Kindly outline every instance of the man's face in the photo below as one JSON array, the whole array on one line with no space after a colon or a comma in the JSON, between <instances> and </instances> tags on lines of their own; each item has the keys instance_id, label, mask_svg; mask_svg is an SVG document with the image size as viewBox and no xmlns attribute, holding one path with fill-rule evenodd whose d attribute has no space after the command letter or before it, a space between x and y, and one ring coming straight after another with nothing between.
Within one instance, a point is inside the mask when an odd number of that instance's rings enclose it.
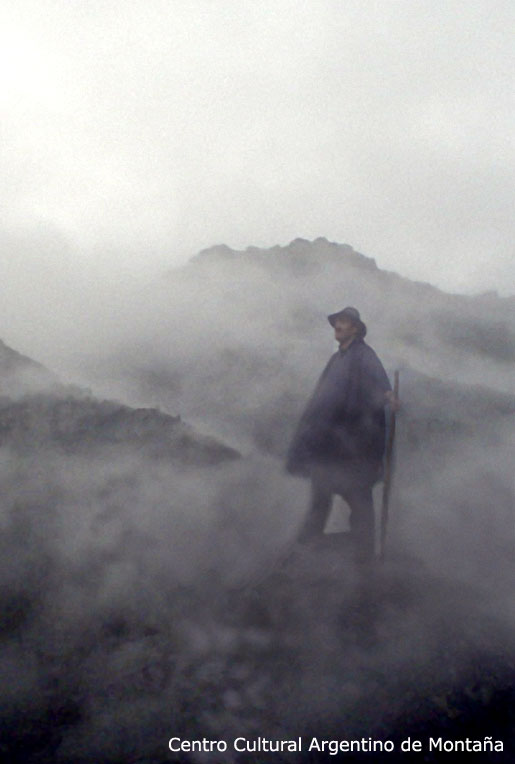
<instances>
[{"instance_id":1,"label":"man's face","mask_svg":"<svg viewBox=\"0 0 515 764\"><path fill-rule=\"evenodd\" d=\"M357 326L349 319L336 319L334 326L334 335L337 342L341 344L353 339L356 335L358 330Z\"/></svg>"}]
</instances>

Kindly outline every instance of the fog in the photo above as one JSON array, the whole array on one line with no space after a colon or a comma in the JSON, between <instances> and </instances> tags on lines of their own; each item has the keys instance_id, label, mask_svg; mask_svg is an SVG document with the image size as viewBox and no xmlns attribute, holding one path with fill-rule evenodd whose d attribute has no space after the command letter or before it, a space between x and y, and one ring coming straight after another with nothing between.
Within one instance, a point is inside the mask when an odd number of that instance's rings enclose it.
<instances>
[{"instance_id":1,"label":"fog","mask_svg":"<svg viewBox=\"0 0 515 764\"><path fill-rule=\"evenodd\" d=\"M410 734L425 741L428 762L427 739L491 736L503 742L507 761L513 746L515 612L512 591L515 539L514 435L515 299L513 295L512 4L477 2L308 3L187 0L72 4L20 0L3 4L0 14L1 201L0 232L0 481L0 757L12 764L163 764L168 761L218 761L217 756L170 753L167 739L361 737L399 741ZM356 305L368 327L367 339L391 375L400 369L401 396L385 563L363 568L354 564L340 532L348 530L348 508L337 498L323 545L301 548L294 542L309 501L309 483L286 474L283 460L298 418L335 345L327 314ZM242 756L229 749L223 762L307 761L307 753ZM373 491L379 519L382 483Z\"/></svg>"},{"instance_id":2,"label":"fog","mask_svg":"<svg viewBox=\"0 0 515 764\"><path fill-rule=\"evenodd\" d=\"M43 228L64 241L51 255L52 281L71 255L75 265L92 264L114 281L121 270L137 275L170 262L182 263L200 249L223 240L234 247L283 245L297 236L347 241L376 257L380 266L460 292L494 289L510 294L513 281L513 130L512 3L490 2L382 2L365 11L358 1L315 3L186 0L90 4L86 8L54 1L7 0L1 10L2 206L1 231L12 236L33 237L36 260L48 244ZM22 280L34 281L30 260L21 267ZM73 283L76 296L84 290L81 277Z\"/></svg>"},{"instance_id":3,"label":"fog","mask_svg":"<svg viewBox=\"0 0 515 764\"><path fill-rule=\"evenodd\" d=\"M90 320L62 320L79 306L57 300L54 331L37 340L45 362L62 381L25 362L18 377L13 357L4 349L13 373L4 375L0 413L2 496L2 732L10 761L103 762L168 761L167 740L172 736L231 740L238 736L290 739L297 736L369 737L399 741L405 735L458 737L492 735L512 746L506 714L512 700L514 505L513 379L514 321L512 301L491 295L475 298L451 295L383 271L351 248L321 239L269 250L216 248L135 288L124 287L107 303L100 284L95 305L79 304ZM284 474L284 453L302 408L334 346L326 315L348 303L357 305L368 327L367 340L381 357L390 375L400 367L402 410L398 413L395 471L385 565L364 571L354 565L345 548L298 549L285 563L308 503L308 484ZM210 440L208 461L199 457L206 433L240 451L236 460ZM348 529L348 509L336 500L329 531ZM381 503L381 483L375 490L376 513ZM229 751L224 761L246 760Z\"/></svg>"}]
</instances>

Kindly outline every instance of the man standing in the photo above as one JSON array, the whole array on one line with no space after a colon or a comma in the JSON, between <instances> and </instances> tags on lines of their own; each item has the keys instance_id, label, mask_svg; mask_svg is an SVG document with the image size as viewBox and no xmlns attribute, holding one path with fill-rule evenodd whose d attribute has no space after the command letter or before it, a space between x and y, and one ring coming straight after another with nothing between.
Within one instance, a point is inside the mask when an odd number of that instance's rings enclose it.
<instances>
[{"instance_id":1,"label":"man standing","mask_svg":"<svg viewBox=\"0 0 515 764\"><path fill-rule=\"evenodd\" d=\"M372 486L382 477L382 462L385 446L385 404L390 403L397 408L386 372L374 350L365 343L366 327L355 308L349 307L327 317L340 348L330 359L301 418L288 452L287 468L290 473L311 478L311 503L299 535L299 541L307 541L321 535L329 515L334 494L341 495L350 507L350 528L357 559L366 561L374 555L374 513Z\"/></svg>"}]
</instances>

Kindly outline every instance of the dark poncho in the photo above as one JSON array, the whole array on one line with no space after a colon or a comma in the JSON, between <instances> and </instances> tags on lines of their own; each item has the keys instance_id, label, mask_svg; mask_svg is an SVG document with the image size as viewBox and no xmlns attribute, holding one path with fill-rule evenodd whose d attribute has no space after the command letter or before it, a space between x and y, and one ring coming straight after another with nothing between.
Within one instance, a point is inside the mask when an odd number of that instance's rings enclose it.
<instances>
[{"instance_id":1,"label":"dark poncho","mask_svg":"<svg viewBox=\"0 0 515 764\"><path fill-rule=\"evenodd\" d=\"M344 466L348 464L364 463L373 470L380 468L385 446L385 392L392 389L385 371L374 350L361 339L355 339L346 351L337 351L330 359L301 418L288 452L287 469L290 473L308 476L313 465Z\"/></svg>"}]
</instances>

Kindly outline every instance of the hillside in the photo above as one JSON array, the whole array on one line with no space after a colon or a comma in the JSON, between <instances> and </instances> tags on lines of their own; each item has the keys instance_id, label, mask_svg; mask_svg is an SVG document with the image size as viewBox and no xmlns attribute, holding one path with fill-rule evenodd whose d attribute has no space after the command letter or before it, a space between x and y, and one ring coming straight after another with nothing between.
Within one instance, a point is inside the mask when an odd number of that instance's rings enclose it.
<instances>
[{"instance_id":1,"label":"hillside","mask_svg":"<svg viewBox=\"0 0 515 764\"><path fill-rule=\"evenodd\" d=\"M379 269L372 258L360 254L349 247L318 239L313 242L297 239L288 246L237 251L221 245L202 251L185 266L166 273L161 282L147 287L133 309L137 312L136 337L121 338L103 369L97 366L92 377L100 383L103 375L118 381L126 394L137 400L151 400L169 410L181 410L185 416L198 417L219 424L235 410L245 419L254 407L285 395L306 396L332 349L332 335L326 321L327 314L350 304L359 308L369 330L367 341L375 348L390 371L397 367L452 384L476 385L515 395L515 297L501 298L491 293L475 296L454 295Z\"/></svg>"},{"instance_id":2,"label":"hillside","mask_svg":"<svg viewBox=\"0 0 515 764\"><path fill-rule=\"evenodd\" d=\"M448 740L490 736L501 742L506 762L514 750L515 623L512 590L514 555L513 417L515 410L512 363L514 323L512 298L455 296L380 270L374 262L346 246L297 240L287 247L237 252L222 246L206 251L146 290L113 345L82 361L76 381L94 389L116 391L108 400L46 376L46 387L16 395L0 390L0 474L2 481L0 559L0 693L4 708L0 724L0 753L10 762L80 764L162 764L171 760L166 741L173 735L188 739L327 737L392 739L397 747L408 734L425 742L424 761L438 760L426 750L430 735ZM397 419L396 462L385 563L361 571L345 554L345 537L332 532L317 549L291 548L308 500L308 484L283 473L284 453L305 401L334 346L326 314L347 304L356 304L369 328L367 338L391 373L400 367L402 408ZM346 508L337 500L330 531L346 529ZM327 761L327 755L293 758L274 756L273 761ZM231 751L226 761L239 764L250 760ZM251 760L264 764L272 759L257 754ZM186 754L180 761L198 761L198 756ZM381 485L374 496L379 512Z\"/></svg>"},{"instance_id":3,"label":"hillside","mask_svg":"<svg viewBox=\"0 0 515 764\"><path fill-rule=\"evenodd\" d=\"M403 510L394 515L395 539L403 549L407 544L435 566L457 567L464 576L480 564L495 563L499 546L512 548L514 536L512 462L514 456L513 417L515 410L515 298L501 298L492 293L475 296L454 295L379 269L374 260L345 246L318 239L313 242L297 239L287 246L239 251L220 245L203 251L182 268L174 269L146 290L138 309L137 342L122 337L105 366L96 366L98 384L108 378L126 399L156 405L166 411L178 411L247 453L267 454L282 465L287 446L303 406L335 345L326 315L349 304L358 307L368 327L367 342L377 351L390 375L400 368L402 408L398 418L396 499ZM494 507L495 519L484 543L485 507ZM449 551L455 547L458 553L442 555L442 546ZM435 544L435 527L444 534Z\"/></svg>"},{"instance_id":4,"label":"hillside","mask_svg":"<svg viewBox=\"0 0 515 764\"><path fill-rule=\"evenodd\" d=\"M156 409L135 409L117 402L97 399L89 392L77 386L63 384L56 375L37 362L19 353L0 340L0 445L24 453L39 449L55 449L63 455L72 455L76 453L97 454L109 447L119 452L132 449L150 458L159 458L200 465L215 464L238 456L237 452L212 438L197 433L177 416L173 417Z\"/></svg>"}]
</instances>

